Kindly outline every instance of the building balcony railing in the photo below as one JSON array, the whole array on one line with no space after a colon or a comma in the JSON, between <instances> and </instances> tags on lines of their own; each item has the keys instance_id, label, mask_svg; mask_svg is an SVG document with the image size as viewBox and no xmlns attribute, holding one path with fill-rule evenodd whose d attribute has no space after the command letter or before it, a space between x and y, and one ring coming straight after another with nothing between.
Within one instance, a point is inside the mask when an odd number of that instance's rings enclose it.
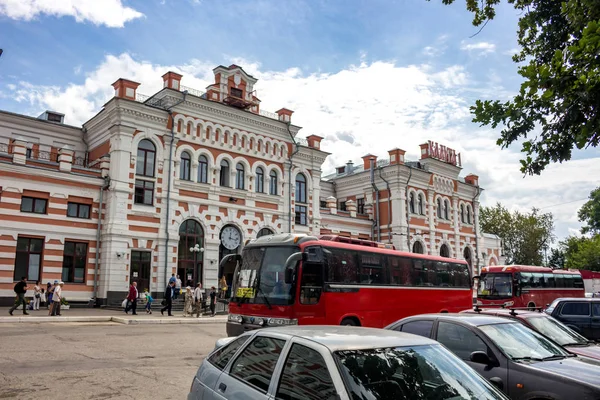
<instances>
[{"instance_id":1,"label":"building balcony railing","mask_svg":"<svg viewBox=\"0 0 600 400\"><path fill-rule=\"evenodd\" d=\"M11 145L7 143L0 143L0 154L9 154L12 152L11 149Z\"/></svg>"},{"instance_id":2,"label":"building balcony railing","mask_svg":"<svg viewBox=\"0 0 600 400\"><path fill-rule=\"evenodd\" d=\"M33 156L28 159L33 159L54 163L58 163L58 153L51 152L45 151L37 151L37 156Z\"/></svg>"}]
</instances>

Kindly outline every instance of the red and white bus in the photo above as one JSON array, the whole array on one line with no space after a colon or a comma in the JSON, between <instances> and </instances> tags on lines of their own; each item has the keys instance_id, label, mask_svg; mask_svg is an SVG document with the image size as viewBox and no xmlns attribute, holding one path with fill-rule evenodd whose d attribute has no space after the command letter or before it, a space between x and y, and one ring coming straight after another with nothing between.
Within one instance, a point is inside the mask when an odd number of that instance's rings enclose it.
<instances>
[{"instance_id":1,"label":"red and white bus","mask_svg":"<svg viewBox=\"0 0 600 400\"><path fill-rule=\"evenodd\" d=\"M560 270L536 266L508 265L506 266L490 266L482 268L479 280L477 295L477 302L478 306L503 305L513 307L544 307L559 297L585 297L584 283L581 274L575 271Z\"/></svg>"},{"instance_id":2,"label":"red and white bus","mask_svg":"<svg viewBox=\"0 0 600 400\"><path fill-rule=\"evenodd\" d=\"M241 255L231 255L221 261L222 267L231 262L236 262L227 327L227 334L234 337L245 331L262 327L295 324L355 325L381 328L401 318L421 313L436 312L458 312L472 307L472 281L467 262L451 259L397 251L374 242L351 240L331 236L315 237L291 234L280 234L260 237L247 243Z\"/></svg>"}]
</instances>

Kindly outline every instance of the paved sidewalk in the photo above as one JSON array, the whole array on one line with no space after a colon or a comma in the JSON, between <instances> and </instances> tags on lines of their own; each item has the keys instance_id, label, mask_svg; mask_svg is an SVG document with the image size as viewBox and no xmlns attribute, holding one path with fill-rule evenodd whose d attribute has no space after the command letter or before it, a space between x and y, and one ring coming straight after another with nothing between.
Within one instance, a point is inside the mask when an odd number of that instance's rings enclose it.
<instances>
[{"instance_id":1,"label":"paved sidewalk","mask_svg":"<svg viewBox=\"0 0 600 400\"><path fill-rule=\"evenodd\" d=\"M75 308L61 311L61 316L50 317L46 309L41 309L38 311L28 311L29 315L23 315L22 310L15 310L12 317L8 314L9 307L0 307L0 327L2 323L60 323L89 322L107 323L111 322L130 325L147 324L203 324L224 323L228 320L226 315L218 315L214 317L207 316L195 317L183 317L182 312L174 312L172 318L166 315L162 316L159 309L153 310L153 314L147 314L143 311L137 315L126 314L115 310L109 310L98 308Z\"/></svg>"}]
</instances>

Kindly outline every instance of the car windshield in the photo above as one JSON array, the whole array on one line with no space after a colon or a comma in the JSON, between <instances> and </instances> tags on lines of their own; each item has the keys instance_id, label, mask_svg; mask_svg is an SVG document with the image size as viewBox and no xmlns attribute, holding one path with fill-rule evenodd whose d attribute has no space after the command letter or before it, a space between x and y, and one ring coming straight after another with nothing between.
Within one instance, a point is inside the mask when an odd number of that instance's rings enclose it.
<instances>
[{"instance_id":1,"label":"car windshield","mask_svg":"<svg viewBox=\"0 0 600 400\"><path fill-rule=\"evenodd\" d=\"M466 364L440 345L423 346L337 351L335 355L351 398L365 400L395 400L399 399L414 400L426 399L431 400L488 400L505 399L505 397L472 370Z\"/></svg>"},{"instance_id":2,"label":"car windshield","mask_svg":"<svg viewBox=\"0 0 600 400\"><path fill-rule=\"evenodd\" d=\"M528 323L532 325L538 332L554 341L562 346L573 345L587 345L589 341L560 322L551 317L536 316L534 317L527 318Z\"/></svg>"},{"instance_id":3,"label":"car windshield","mask_svg":"<svg viewBox=\"0 0 600 400\"><path fill-rule=\"evenodd\" d=\"M479 326L480 330L488 336L506 355L514 360L541 360L556 357L565 357L571 355L561 347L540 334L521 324L516 323L505 323Z\"/></svg>"},{"instance_id":4,"label":"car windshield","mask_svg":"<svg viewBox=\"0 0 600 400\"><path fill-rule=\"evenodd\" d=\"M290 255L298 251L298 247L286 246L273 246L271 247L254 247L245 249L242 256L242 263L238 272L237 279L235 278L232 296L233 302L244 302L265 304L272 305L288 305L293 303L293 286L284 282L284 271L285 263Z\"/></svg>"},{"instance_id":5,"label":"car windshield","mask_svg":"<svg viewBox=\"0 0 600 400\"><path fill-rule=\"evenodd\" d=\"M479 281L478 294L477 292L478 297L485 298L508 298L512 297L512 274L508 273L489 273L487 274L482 274Z\"/></svg>"}]
</instances>

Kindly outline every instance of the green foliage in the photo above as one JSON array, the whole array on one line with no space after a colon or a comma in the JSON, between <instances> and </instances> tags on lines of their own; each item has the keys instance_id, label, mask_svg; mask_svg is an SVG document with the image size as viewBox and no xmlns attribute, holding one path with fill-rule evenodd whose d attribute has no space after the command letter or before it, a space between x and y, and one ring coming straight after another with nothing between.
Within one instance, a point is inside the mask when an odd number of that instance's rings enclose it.
<instances>
[{"instance_id":1,"label":"green foliage","mask_svg":"<svg viewBox=\"0 0 600 400\"><path fill-rule=\"evenodd\" d=\"M596 234L594 235L600 234L600 186L590 193L589 199L580 209L578 213L578 217L580 222L584 222L586 223L581 230L583 234L589 233Z\"/></svg>"},{"instance_id":2,"label":"green foliage","mask_svg":"<svg viewBox=\"0 0 600 400\"><path fill-rule=\"evenodd\" d=\"M538 209L533 208L529 213L522 213L517 211L511 212L499 203L492 207L480 207L480 224L483 231L494 234L500 237L502 241L507 264L542 265L545 251L554 240L553 230L554 226L552 213L540 213Z\"/></svg>"},{"instance_id":3,"label":"green foliage","mask_svg":"<svg viewBox=\"0 0 600 400\"><path fill-rule=\"evenodd\" d=\"M565 267L567 268L582 269L600 271L600 235L596 235L590 238L571 236L560 243L560 248L565 254Z\"/></svg>"},{"instance_id":4,"label":"green foliage","mask_svg":"<svg viewBox=\"0 0 600 400\"><path fill-rule=\"evenodd\" d=\"M494 128L502 126L498 145L504 148L527 139L521 144L524 158L521 162L521 171L528 174L540 174L549 163L566 161L571 158L572 150L598 146L600 139L600 58L600 0L505 0L521 13L517 32L520 52L512 57L514 62L519 63L518 72L524 79L519 92L513 99L503 102L496 100L478 100L471 108L474 122ZM495 9L501 0L465 0L467 10L473 13L473 25L480 26L495 18ZM452 4L456 0L442 0L442 4Z\"/></svg>"},{"instance_id":5,"label":"green foliage","mask_svg":"<svg viewBox=\"0 0 600 400\"><path fill-rule=\"evenodd\" d=\"M548 266L561 269L565 267L565 255L564 251L560 249L555 248L551 250L551 252L550 256L548 260Z\"/></svg>"}]
</instances>

